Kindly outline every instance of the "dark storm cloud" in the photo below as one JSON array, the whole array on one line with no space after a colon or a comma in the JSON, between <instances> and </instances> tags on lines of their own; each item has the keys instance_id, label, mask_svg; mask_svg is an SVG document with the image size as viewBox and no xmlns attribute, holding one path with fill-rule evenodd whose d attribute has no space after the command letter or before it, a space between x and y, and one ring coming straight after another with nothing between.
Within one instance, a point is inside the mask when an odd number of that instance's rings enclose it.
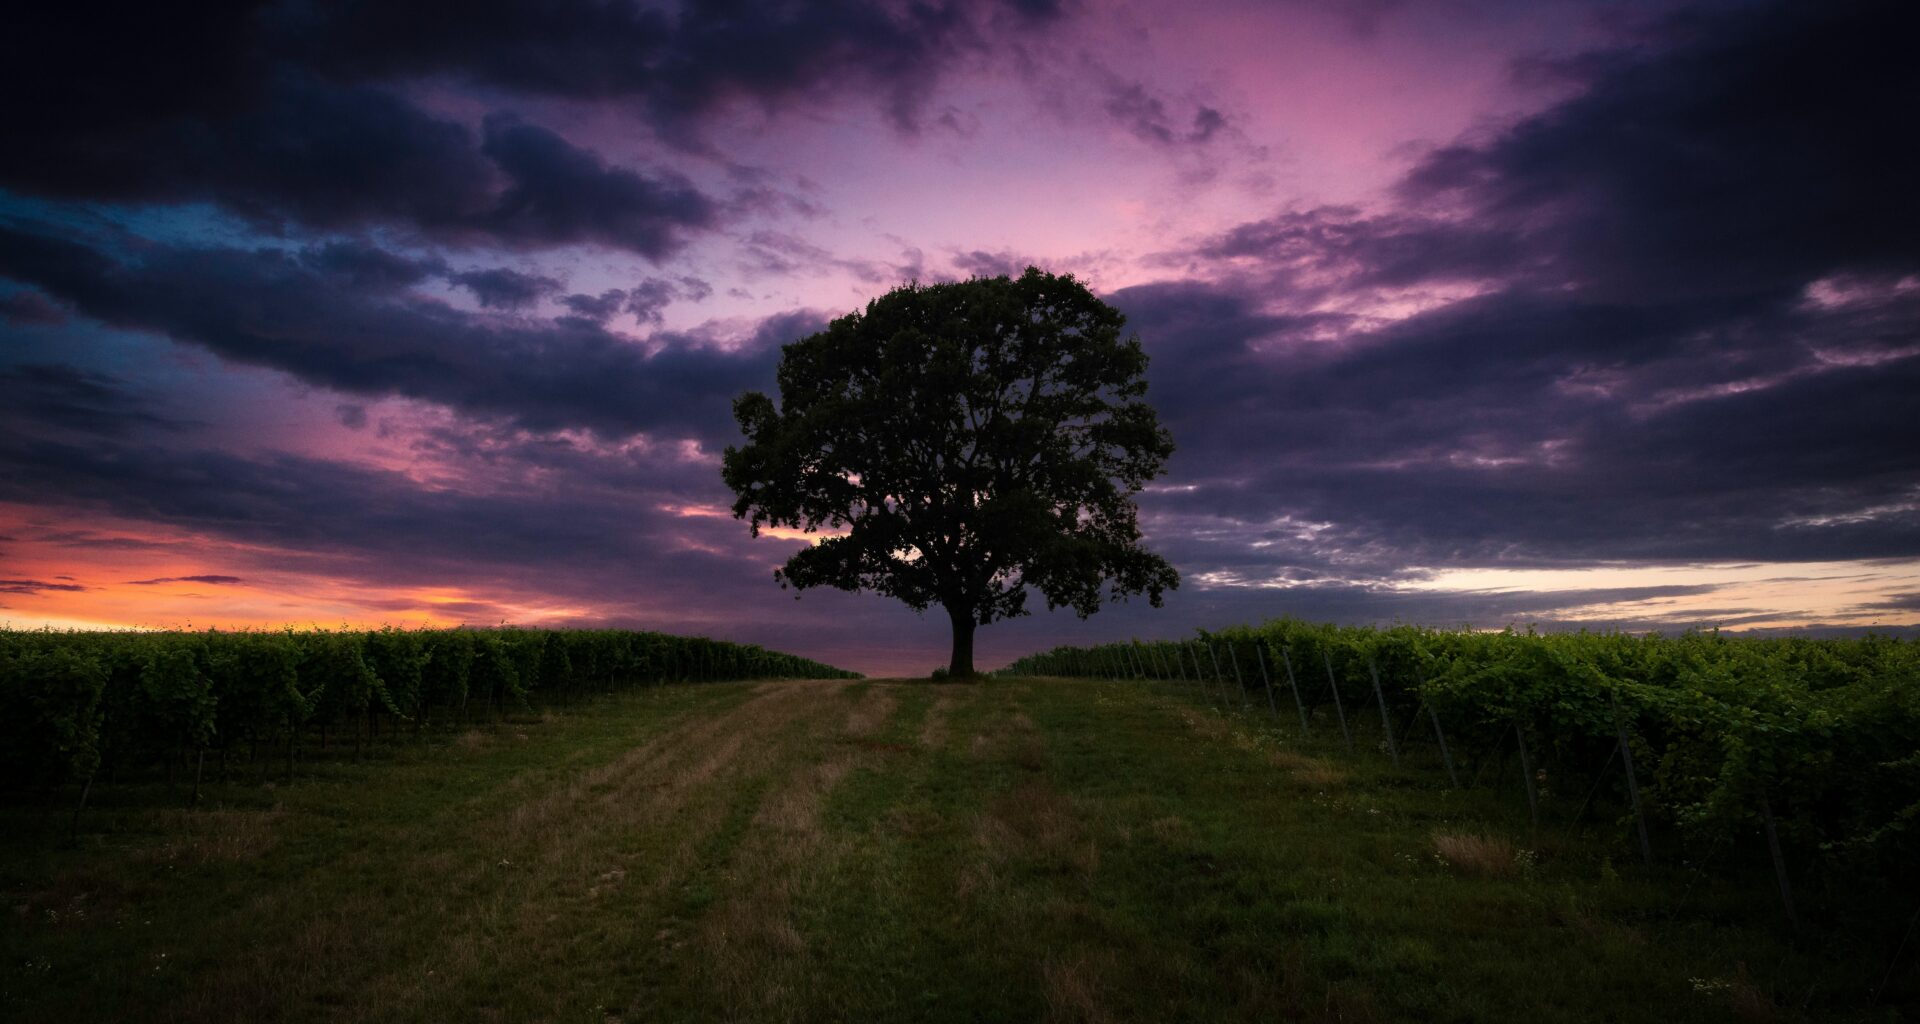
<instances>
[{"instance_id":1,"label":"dark storm cloud","mask_svg":"<svg viewBox=\"0 0 1920 1024\"><path fill-rule=\"evenodd\" d=\"M70 518L92 514L190 530L200 551L213 539L264 552L274 572L346 576L375 600L392 597L391 588L462 586L610 609L609 621L662 628L686 621L704 631L703 609L722 608L729 635L752 633L754 616L741 616L741 608L791 606L791 597L768 585L783 544L741 545L746 527L721 514L681 512L716 504L722 490L711 461L681 459L677 446L608 447L505 429L448 430L442 447L427 449L444 476L430 487L402 473L332 460L273 453L252 457L212 449L155 446L140 438L92 438L76 441L31 429L0 435L0 502L28 502ZM94 532L38 533L33 540L93 547L115 541ZM18 592L79 589L23 577L2 585ZM831 597L799 609L802 618L834 603ZM220 583L220 578L181 578L185 582Z\"/></svg>"},{"instance_id":2,"label":"dark storm cloud","mask_svg":"<svg viewBox=\"0 0 1920 1024\"><path fill-rule=\"evenodd\" d=\"M684 230L711 226L716 216L715 204L682 178L665 173L648 178L626 169L608 166L596 153L575 147L551 131L497 113L486 118L481 149L510 179L509 185L474 223L508 244L546 245L593 242L642 254L657 260L675 250Z\"/></svg>"},{"instance_id":3,"label":"dark storm cloud","mask_svg":"<svg viewBox=\"0 0 1920 1024\"><path fill-rule=\"evenodd\" d=\"M452 274L448 280L469 290L483 308L513 310L529 308L546 296L560 290L562 286L558 280L541 275L530 275L503 268L493 268Z\"/></svg>"},{"instance_id":4,"label":"dark storm cloud","mask_svg":"<svg viewBox=\"0 0 1920 1024\"><path fill-rule=\"evenodd\" d=\"M1645 301L1668 297L1690 301L1797 287L1834 270L1903 271L1915 268L1920 206L1909 199L1913 180L1920 179L1920 151L1901 128L1920 101L1920 74L1908 45L1920 30L1920 7L1896 0L1857 3L1778 4L1673 22L1674 48L1650 55L1617 54L1585 93L1482 143L1448 146L1428 156L1400 185L1407 201L1427 207L1456 204L1481 224L1498 224L1522 244L1550 256L1588 291Z\"/></svg>"},{"instance_id":5,"label":"dark storm cloud","mask_svg":"<svg viewBox=\"0 0 1920 1024\"><path fill-rule=\"evenodd\" d=\"M49 301L45 296L30 290L22 290L0 297L0 321L15 326L41 326L56 325L66 321L67 313Z\"/></svg>"},{"instance_id":6,"label":"dark storm cloud","mask_svg":"<svg viewBox=\"0 0 1920 1024\"><path fill-rule=\"evenodd\" d=\"M160 413L149 402L133 396L117 378L65 365L27 364L0 368L0 427L11 433L44 432L106 436L150 435L177 430L184 423Z\"/></svg>"},{"instance_id":7,"label":"dark storm cloud","mask_svg":"<svg viewBox=\"0 0 1920 1024\"><path fill-rule=\"evenodd\" d=\"M414 286L429 278L446 273L445 263L437 259L418 259L395 253L362 242L350 241L334 241L307 250L301 254L302 261L309 267L338 276L354 288L372 291L389 292Z\"/></svg>"},{"instance_id":8,"label":"dark storm cloud","mask_svg":"<svg viewBox=\"0 0 1920 1024\"><path fill-rule=\"evenodd\" d=\"M0 149L0 188L49 198L119 202L213 202L269 227L287 221L325 229L393 224L451 242L533 247L591 243L623 248L657 261L715 222L718 204L674 174L616 167L548 130L499 112L484 118L478 140L467 125L424 111L405 95L410 83L453 76L516 95L637 99L665 135L690 142L699 136L699 117L737 98L769 105L856 89L877 97L896 124L912 129L928 91L953 62L987 50L1000 35L1046 22L1056 14L1037 5L952 0L903 6L866 0L827 0L775 5L692 4L672 13L624 2L558 4L496 0L454 8L424 3L223 2L187 6L146 4L32 5L12 16L0 45L0 93L9 96L8 145Z\"/></svg>"},{"instance_id":9,"label":"dark storm cloud","mask_svg":"<svg viewBox=\"0 0 1920 1024\"><path fill-rule=\"evenodd\" d=\"M610 166L597 154L546 130L499 115L487 118L480 139L465 125L429 114L394 92L374 86L335 84L288 71L261 80L258 93L231 109L187 109L138 121L89 124L79 116L25 125L0 152L0 187L49 198L127 202L212 202L270 228L288 222L324 229L393 225L452 244L485 243L524 248L590 243L625 249L657 261L678 249L687 234L710 228L718 214L716 204L678 176ZM43 95L49 86L15 83L8 95ZM76 77L70 69L53 82L62 84Z\"/></svg>"},{"instance_id":10,"label":"dark storm cloud","mask_svg":"<svg viewBox=\"0 0 1920 1024\"><path fill-rule=\"evenodd\" d=\"M1160 146L1203 144L1210 141L1227 127L1226 118L1219 110L1200 104L1188 115L1172 112L1166 99L1150 92L1144 84L1137 82L1115 82L1109 89L1102 107L1106 114L1141 141Z\"/></svg>"},{"instance_id":11,"label":"dark storm cloud","mask_svg":"<svg viewBox=\"0 0 1920 1024\"><path fill-rule=\"evenodd\" d=\"M560 302L577 316L602 324L623 312L631 315L637 324L657 327L664 322L664 312L667 306L678 300L700 301L711 295L712 287L699 278L684 277L674 280L648 277L629 289L610 289L597 295L577 294L564 297Z\"/></svg>"},{"instance_id":12,"label":"dark storm cloud","mask_svg":"<svg viewBox=\"0 0 1920 1024\"><path fill-rule=\"evenodd\" d=\"M1915 557L1920 548L1920 212L1909 183L1920 178L1920 153L1895 126L1920 102L1920 67L1900 51L1920 23L1920 8L1888 3L1747 9L1669 25L1649 48L1586 60L1584 93L1491 136L1427 155L1400 184L1398 208L1369 214L1336 208L1292 212L1237 227L1172 258L1223 268L1220 284L1176 283L1126 289L1112 296L1150 345L1155 399L1180 444L1174 479L1192 487L1151 494L1146 507L1181 524L1167 543L1190 553L1184 565L1261 578L1315 579L1322 574L1391 574L1410 565ZM1476 293L1382 323L1374 313L1292 312L1366 307L1386 290L1462 286ZM1251 553L1230 529L1284 525Z\"/></svg>"},{"instance_id":13,"label":"dark storm cloud","mask_svg":"<svg viewBox=\"0 0 1920 1024\"><path fill-rule=\"evenodd\" d=\"M550 319L467 313L413 292L356 289L333 273L314 269L311 253L225 248L187 248L142 241L125 257L24 226L0 226L0 275L28 281L109 325L159 332L235 361L282 370L311 383L354 394L409 397L443 404L474 417L504 419L531 429L588 428L613 437L647 430L672 436L731 437L730 399L741 391L770 384L778 345L818 329L819 317L803 312L769 318L736 344L723 348L708 337L657 334L643 345L578 315Z\"/></svg>"},{"instance_id":14,"label":"dark storm cloud","mask_svg":"<svg viewBox=\"0 0 1920 1024\"><path fill-rule=\"evenodd\" d=\"M1286 284L1295 293L1331 288L1396 287L1432 281L1470 281L1492 278L1511 280L1520 277L1530 254L1510 232L1469 222L1440 221L1423 215L1395 213L1368 216L1351 207L1326 207L1293 212L1239 225L1197 247L1193 254L1213 260L1249 263Z\"/></svg>"},{"instance_id":15,"label":"dark storm cloud","mask_svg":"<svg viewBox=\"0 0 1920 1024\"><path fill-rule=\"evenodd\" d=\"M682 126L719 105L740 98L774 106L804 95L857 89L880 97L889 115L903 128L916 128L925 98L942 73L961 57L981 51L1009 31L1029 31L1060 16L1057 4L984 0L938 0L904 5L864 0L812 0L767 4L695 3L672 12L632 3L549 4L488 0L463 6L455 19L441 5L413 2L367 2L278 9L266 20L270 38L289 58L332 75L357 79L451 75L511 91L579 99L630 98L639 100L664 126Z\"/></svg>"},{"instance_id":16,"label":"dark storm cloud","mask_svg":"<svg viewBox=\"0 0 1920 1024\"><path fill-rule=\"evenodd\" d=\"M650 279L640 283L625 293L626 310L641 322L659 323L663 318L663 309L680 295L680 291L672 282L656 279Z\"/></svg>"},{"instance_id":17,"label":"dark storm cloud","mask_svg":"<svg viewBox=\"0 0 1920 1024\"><path fill-rule=\"evenodd\" d=\"M1577 308L1524 316L1519 301L1480 301L1410 319L1354 348L1324 352L1308 344L1261 352L1263 340L1299 334L1301 324L1253 313L1251 302L1219 289L1165 287L1124 291L1113 297L1149 341L1153 399L1179 444L1171 481L1193 489L1153 492L1143 503L1150 512L1188 517L1155 538L1190 557L1175 560L1191 570L1228 566L1284 578L1290 565L1323 574L1388 574L1405 565L1496 564L1570 565L1617 559L1664 561L1897 557L1920 555L1920 480L1911 425L1920 421L1920 356L1858 366L1797 364L1763 386L1657 405L1670 380L1687 380L1685 346L1653 356L1649 374L1619 376L1608 394L1563 387L1569 365L1541 353L1545 340L1606 350L1635 348L1633 317ZM1261 538L1259 525L1290 518L1315 530Z\"/></svg>"},{"instance_id":18,"label":"dark storm cloud","mask_svg":"<svg viewBox=\"0 0 1920 1024\"><path fill-rule=\"evenodd\" d=\"M576 293L565 296L560 301L572 314L595 323L605 323L621 311L626 302L628 292L618 289L610 289L597 296ZM639 318L645 321L659 323L659 317L657 313L650 317Z\"/></svg>"},{"instance_id":19,"label":"dark storm cloud","mask_svg":"<svg viewBox=\"0 0 1920 1024\"><path fill-rule=\"evenodd\" d=\"M645 543L661 543L666 516L634 502L634 491L616 501L604 484L573 476L576 486L552 491L502 485L480 491L423 487L403 474L330 461L286 455L249 458L218 451L161 449L125 441L72 446L52 439L11 437L0 443L0 497L99 511L144 521L202 529L228 539L265 544L293 555L368 563L407 558L418 566L474 558L490 564L529 567L549 562L576 565L594 559L634 560ZM670 474L655 481L656 493L671 493ZM602 460L597 468L618 472L620 466Z\"/></svg>"}]
</instances>

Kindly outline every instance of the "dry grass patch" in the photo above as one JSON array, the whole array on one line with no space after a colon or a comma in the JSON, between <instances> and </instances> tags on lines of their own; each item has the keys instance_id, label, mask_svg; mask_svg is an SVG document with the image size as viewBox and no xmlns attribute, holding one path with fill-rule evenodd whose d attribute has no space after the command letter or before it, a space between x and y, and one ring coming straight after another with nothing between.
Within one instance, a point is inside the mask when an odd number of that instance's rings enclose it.
<instances>
[{"instance_id":1,"label":"dry grass patch","mask_svg":"<svg viewBox=\"0 0 1920 1024\"><path fill-rule=\"evenodd\" d=\"M1033 860L1046 867L1065 873L1088 875L1099 869L1100 856L1097 842L1084 833L1069 799L1041 781L1031 780L1020 784L994 801L987 814L980 818L977 834L984 847L999 859L1018 858Z\"/></svg>"},{"instance_id":2,"label":"dry grass patch","mask_svg":"<svg viewBox=\"0 0 1920 1024\"><path fill-rule=\"evenodd\" d=\"M286 813L276 807L272 810L191 809L170 809L151 812L146 818L157 831L166 837L160 844L140 852L139 859L151 862L198 864L240 862L256 859L274 847L279 840L278 828Z\"/></svg>"},{"instance_id":3,"label":"dry grass patch","mask_svg":"<svg viewBox=\"0 0 1920 1024\"><path fill-rule=\"evenodd\" d=\"M849 712L844 731L850 736L863 737L871 735L892 715L898 703L894 687L874 683L863 693Z\"/></svg>"},{"instance_id":4,"label":"dry grass patch","mask_svg":"<svg viewBox=\"0 0 1920 1024\"><path fill-rule=\"evenodd\" d=\"M1441 860L1458 870L1483 877L1510 877L1518 871L1518 861L1513 844L1504 838L1472 834L1435 832L1432 837L1436 853Z\"/></svg>"},{"instance_id":5,"label":"dry grass patch","mask_svg":"<svg viewBox=\"0 0 1920 1024\"><path fill-rule=\"evenodd\" d=\"M1728 990L1729 1002L1734 1013L1743 1020L1764 1024L1769 1024L1779 1018L1780 1012L1767 992L1754 982L1750 976L1745 964L1741 962Z\"/></svg>"},{"instance_id":6,"label":"dry grass patch","mask_svg":"<svg viewBox=\"0 0 1920 1024\"><path fill-rule=\"evenodd\" d=\"M1042 979L1048 1010L1047 1021L1096 1023L1118 1019L1106 1006L1103 994L1107 987L1104 976L1113 969L1112 957L1108 954L1090 957L1084 956L1072 959L1050 958L1042 964Z\"/></svg>"},{"instance_id":7,"label":"dry grass patch","mask_svg":"<svg viewBox=\"0 0 1920 1024\"><path fill-rule=\"evenodd\" d=\"M1348 780L1348 775L1323 763L1294 769L1289 772L1290 779L1303 787L1313 789L1324 789L1344 785Z\"/></svg>"},{"instance_id":8,"label":"dry grass patch","mask_svg":"<svg viewBox=\"0 0 1920 1024\"><path fill-rule=\"evenodd\" d=\"M389 970L362 986L342 1018L372 1020L437 1013L468 1001L474 981L516 960L531 969L564 957L569 946L581 941L575 922L591 907L614 900L632 912L652 906L697 870L699 846L722 826L731 781L768 766L790 753L791 741L822 726L834 709L819 699L825 687L789 683L761 686L745 702L708 717L682 722L610 762L588 770L473 827L484 839L485 854L444 877L443 892L483 887L489 894L442 907L450 913L431 949L420 950L406 970ZM622 840L665 829L673 833L671 842L638 860ZM808 721L797 734L792 727L799 718Z\"/></svg>"},{"instance_id":9,"label":"dry grass patch","mask_svg":"<svg viewBox=\"0 0 1920 1024\"><path fill-rule=\"evenodd\" d=\"M921 746L927 749L937 749L945 745L948 737L948 722L951 712L960 704L960 700L951 693L941 693L929 707L922 724L918 739Z\"/></svg>"},{"instance_id":10,"label":"dry grass patch","mask_svg":"<svg viewBox=\"0 0 1920 1024\"><path fill-rule=\"evenodd\" d=\"M1168 816L1154 820L1149 824L1148 830L1155 838L1165 842L1184 843L1192 839L1194 832L1192 825L1186 820L1178 816Z\"/></svg>"}]
</instances>

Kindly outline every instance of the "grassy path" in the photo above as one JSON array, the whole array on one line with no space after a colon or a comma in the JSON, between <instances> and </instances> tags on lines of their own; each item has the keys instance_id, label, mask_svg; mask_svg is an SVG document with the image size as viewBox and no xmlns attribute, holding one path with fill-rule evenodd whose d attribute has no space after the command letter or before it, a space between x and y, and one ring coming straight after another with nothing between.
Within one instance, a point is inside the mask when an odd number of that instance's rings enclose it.
<instances>
[{"instance_id":1,"label":"grassy path","mask_svg":"<svg viewBox=\"0 0 1920 1024\"><path fill-rule=\"evenodd\" d=\"M77 845L65 844L62 816L18 808L0 813L0 881L8 904L0 934L0 1016L16 1020L410 1021L877 1020L1765 1020L1814 1015L1888 1020L1891 1008L1856 1013L1883 968L1835 949L1792 949L1751 894L1639 878L1576 838L1530 843L1510 801L1436 788L1348 754L1301 745L1256 717L1219 717L1170 691L1131 684L1001 680L972 685L865 682L739 684L660 688L389 754L375 764L321 763L294 787L212 786L205 810L168 809L158 793L108 793Z\"/></svg>"}]
</instances>

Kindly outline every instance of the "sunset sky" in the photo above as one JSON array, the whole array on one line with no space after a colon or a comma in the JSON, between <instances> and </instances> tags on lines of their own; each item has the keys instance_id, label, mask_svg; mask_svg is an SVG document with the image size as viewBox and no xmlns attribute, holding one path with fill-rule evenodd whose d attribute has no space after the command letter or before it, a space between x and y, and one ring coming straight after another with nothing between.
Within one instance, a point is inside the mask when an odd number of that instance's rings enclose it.
<instances>
[{"instance_id":1,"label":"sunset sky","mask_svg":"<svg viewBox=\"0 0 1920 1024\"><path fill-rule=\"evenodd\" d=\"M947 621L871 595L780 591L771 573L803 538L747 535L718 476L735 394L770 387L779 348L898 284L1041 269L1073 273L1128 316L1151 358L1149 395L1178 444L1167 475L1139 497L1147 539L1183 576L1164 608L1112 605L1088 620L1044 613L980 631L984 668L1055 643L1160 636L1286 614L1352 623L1758 629L1920 627L1920 58L1920 4L1313 0L1180 4L1061 0L661 4L480 1L455 7L404 2L39 5L12 15L0 51L8 115L0 158L0 620L16 626L629 625L758 642L871 673L922 673L946 660Z\"/></svg>"}]
</instances>

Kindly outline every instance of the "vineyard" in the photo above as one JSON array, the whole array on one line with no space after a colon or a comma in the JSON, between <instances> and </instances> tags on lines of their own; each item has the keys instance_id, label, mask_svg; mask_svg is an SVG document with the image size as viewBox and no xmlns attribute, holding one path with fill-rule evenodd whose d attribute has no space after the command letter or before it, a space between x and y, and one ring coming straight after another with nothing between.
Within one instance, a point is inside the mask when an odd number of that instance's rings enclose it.
<instances>
[{"instance_id":1,"label":"vineyard","mask_svg":"<svg viewBox=\"0 0 1920 1024\"><path fill-rule=\"evenodd\" d=\"M1920 791L1920 645L1880 636L1854 640L1736 638L1696 632L1674 637L1352 628L1282 620L1202 634L1196 640L1062 648L1021 659L1002 674L1135 678L1180 682L1219 707L1257 713L1309 736L1333 737L1394 763L1419 758L1439 785L1502 787L1526 803L1535 824L1617 813L1623 853L1653 863L1721 873L1747 871L1769 879L1789 920L1813 909L1874 907L1903 914L1920 898Z\"/></svg>"},{"instance_id":2,"label":"vineyard","mask_svg":"<svg viewBox=\"0 0 1920 1024\"><path fill-rule=\"evenodd\" d=\"M848 678L853 675L810 660L748 645L654 633L608 630L472 629L412 630L390 628L377 631L105 632L0 631L0 786L38 790L137 773L192 774L196 793L210 754L222 778L239 758L262 771L270 758L291 775L303 745L361 744L375 738L530 707L535 700L571 700L634 686L770 678Z\"/></svg>"}]
</instances>

